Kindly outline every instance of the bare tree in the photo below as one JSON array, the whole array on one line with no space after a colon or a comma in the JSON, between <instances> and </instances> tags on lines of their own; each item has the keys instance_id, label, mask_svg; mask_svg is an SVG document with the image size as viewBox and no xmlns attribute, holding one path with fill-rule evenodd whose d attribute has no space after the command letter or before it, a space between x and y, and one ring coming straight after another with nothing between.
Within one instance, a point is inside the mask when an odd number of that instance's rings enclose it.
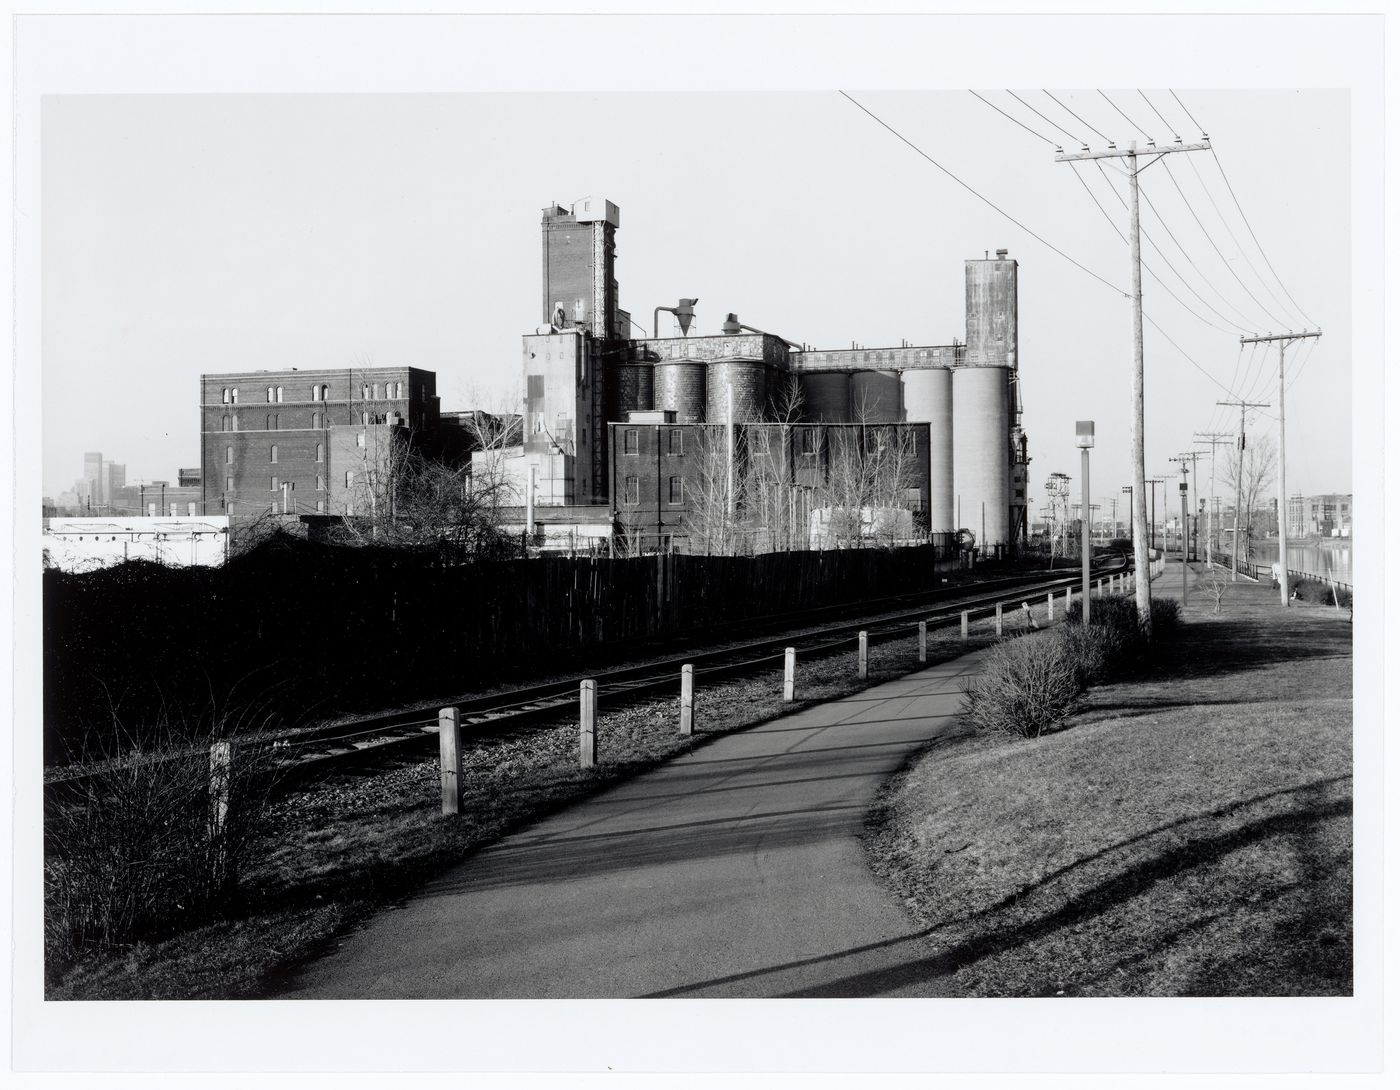
<instances>
[{"instance_id":1,"label":"bare tree","mask_svg":"<svg viewBox=\"0 0 1400 1090\"><path fill-rule=\"evenodd\" d=\"M691 552L713 555L733 555L739 551L738 496L744 488L743 467L737 464L731 465L730 438L725 425L705 425L698 428L698 449L693 463L697 468L688 481L690 496L684 523Z\"/></svg>"},{"instance_id":2,"label":"bare tree","mask_svg":"<svg viewBox=\"0 0 1400 1090\"><path fill-rule=\"evenodd\" d=\"M1265 434L1251 441L1242 452L1234 448L1225 461L1223 472L1227 492L1239 491L1241 511L1236 514L1245 546L1236 549L1236 555L1243 558L1252 555L1252 545L1256 516L1261 502L1274 482L1278 464L1277 449L1272 437Z\"/></svg>"}]
</instances>

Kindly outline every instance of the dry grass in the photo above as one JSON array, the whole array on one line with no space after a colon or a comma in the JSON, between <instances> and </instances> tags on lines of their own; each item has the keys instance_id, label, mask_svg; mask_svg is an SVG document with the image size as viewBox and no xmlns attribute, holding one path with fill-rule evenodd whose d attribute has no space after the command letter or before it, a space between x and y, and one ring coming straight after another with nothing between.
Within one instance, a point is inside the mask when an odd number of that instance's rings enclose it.
<instances>
[{"instance_id":1,"label":"dry grass","mask_svg":"<svg viewBox=\"0 0 1400 1090\"><path fill-rule=\"evenodd\" d=\"M1266 587L1236 585L1226 593L1219 617L1205 594L1193 598L1176 653L1141 679L1094 689L1063 730L1031 742L968 731L932 750L886 790L868 842L874 865L928 928L927 976L947 996L1124 995L1348 995L1351 990L1351 636L1347 613L1305 604L1284 612Z\"/></svg>"},{"instance_id":2,"label":"dry grass","mask_svg":"<svg viewBox=\"0 0 1400 1090\"><path fill-rule=\"evenodd\" d=\"M715 737L906 674L919 666L912 627L908 638L871 646L867 682L856 679L855 644L824 659L800 661L796 704L781 704L781 664L756 677L711 683L697 677L695 736L678 736L679 697L644 700L610 708L605 698L599 709L597 768L579 769L576 720L541 724L504 736L469 739L464 743L464 804L458 818L441 817L439 775L431 741L422 756L370 774L337 776L274 802L269 825L275 832L254 850L242 883L242 905L237 917L154 942L138 943L90 958L48 981L48 999L254 998L275 991L280 974L316 952L367 914L411 895L424 881L508 832L625 777L639 773ZM936 662L988 643L991 633L983 623L964 644L956 629L929 633L929 660Z\"/></svg>"}]
</instances>

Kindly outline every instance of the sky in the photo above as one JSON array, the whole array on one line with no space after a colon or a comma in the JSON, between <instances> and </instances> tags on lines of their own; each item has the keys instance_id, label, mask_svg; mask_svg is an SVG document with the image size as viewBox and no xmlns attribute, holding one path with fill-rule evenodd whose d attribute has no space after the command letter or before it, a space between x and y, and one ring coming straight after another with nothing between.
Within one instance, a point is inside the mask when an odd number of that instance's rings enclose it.
<instances>
[{"instance_id":1,"label":"sky","mask_svg":"<svg viewBox=\"0 0 1400 1090\"><path fill-rule=\"evenodd\" d=\"M444 408L505 407L520 386L520 336L539 322L539 214L544 205L600 194L621 206L617 269L622 304L646 328L654 306L698 296L697 333L716 333L726 314L817 347L945 343L964 336L963 261L1005 246L1019 262L1022 391L1035 511L1051 471L1079 477L1074 421L1096 420L1091 500L1107 503L1129 480L1132 343L1126 183L1121 160L1057 164L1053 141L1072 149L1210 135L1212 152L1170 155L1142 173L1145 280L1146 341L1147 475L1176 472L1170 457L1193 448L1195 432L1235 432L1240 417L1217 400L1271 402L1247 417L1250 435L1277 430L1277 351L1239 345L1240 335L1323 328L1323 338L1289 350L1287 402L1289 492L1351 491L1350 125L1348 93L1331 90L1028 89L1009 87L907 92L851 90L864 107L1025 228L1009 221L833 89L795 92L129 95L49 96L42 106L43 483L50 496L71 486L89 449L127 466L128 480L173 479L178 467L198 464L197 375L227 370L409 365L436 370Z\"/></svg>"}]
</instances>

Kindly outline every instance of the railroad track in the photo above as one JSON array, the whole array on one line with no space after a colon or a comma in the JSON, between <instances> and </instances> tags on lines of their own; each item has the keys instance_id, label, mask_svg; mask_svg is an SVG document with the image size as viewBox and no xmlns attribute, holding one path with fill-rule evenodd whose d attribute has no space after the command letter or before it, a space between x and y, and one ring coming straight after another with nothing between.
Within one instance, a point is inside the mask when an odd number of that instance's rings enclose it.
<instances>
[{"instance_id":1,"label":"railroad track","mask_svg":"<svg viewBox=\"0 0 1400 1090\"><path fill-rule=\"evenodd\" d=\"M866 631L869 645L909 636L920 620L932 628L959 623L964 611L971 617L993 614L997 604L1019 603L1031 596L1078 586L1083 575L1074 568L1061 574L1038 573L880 600L885 609L858 617L822 620L847 607L822 607L761 619L764 629L779 628L752 640L728 643L710 650L687 649L669 658L574 675L568 678L454 702L464 732L479 736L501 733L567 713L577 705L580 680L587 676L596 682L599 700L632 700L678 689L680 666L692 664L697 682L739 676L780 665L786 647L793 645L804 662L849 651L859 631ZM283 791L320 775L371 765L428 745L438 732L438 706L422 706L397 712L318 725L288 732L272 741L276 788ZM46 779L45 789L82 790L93 774L59 775ZM1122 557L1094 567L1095 578L1128 571L1131 563Z\"/></svg>"},{"instance_id":2,"label":"railroad track","mask_svg":"<svg viewBox=\"0 0 1400 1090\"><path fill-rule=\"evenodd\" d=\"M1033 577L1030 581L1006 580L991 589L938 602L923 601L921 605L774 634L706 651L692 650L672 658L586 674L455 703L464 733L493 734L566 713L578 705L579 683L586 676L596 681L598 699L630 700L678 689L680 666L693 665L696 682L739 676L780 665L787 646L794 646L803 662L849 651L860 630L866 632L869 645L909 636L922 620L930 629L960 623L964 611L971 617L994 614L996 607L1080 584L1081 572L1069 570L1063 575ZM285 752L279 779L289 785L328 771L369 763L413 745L424 745L438 733L438 708L419 708L408 711L309 728L278 742L274 747ZM1095 569L1095 578L1129 571L1127 560L1116 560Z\"/></svg>"}]
</instances>

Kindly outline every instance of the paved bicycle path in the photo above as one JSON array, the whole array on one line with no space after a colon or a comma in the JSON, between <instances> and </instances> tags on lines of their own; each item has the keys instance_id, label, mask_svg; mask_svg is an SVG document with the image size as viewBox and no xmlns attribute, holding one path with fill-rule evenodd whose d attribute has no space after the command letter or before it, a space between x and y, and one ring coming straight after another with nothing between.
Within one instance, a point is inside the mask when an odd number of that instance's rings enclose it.
<instances>
[{"instance_id":1,"label":"paved bicycle path","mask_svg":"<svg viewBox=\"0 0 1400 1090\"><path fill-rule=\"evenodd\" d=\"M928 953L901 907L869 873L859 839L865 815L880 785L912 751L958 719L964 678L977 672L982 653L975 653L721 739L506 838L447 873L396 910L382 912L346 938L338 950L300 969L282 994L288 998L610 998L654 996L918 995L920 974L899 971Z\"/></svg>"}]
</instances>

